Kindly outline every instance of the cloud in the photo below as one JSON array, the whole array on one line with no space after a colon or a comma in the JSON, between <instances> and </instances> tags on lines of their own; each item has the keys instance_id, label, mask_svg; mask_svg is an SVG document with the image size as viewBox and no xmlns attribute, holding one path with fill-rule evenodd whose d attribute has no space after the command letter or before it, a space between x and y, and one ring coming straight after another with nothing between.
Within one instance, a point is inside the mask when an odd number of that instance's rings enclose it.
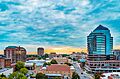
<instances>
[{"instance_id":1,"label":"cloud","mask_svg":"<svg viewBox=\"0 0 120 79\"><path fill-rule=\"evenodd\" d=\"M110 1L102 0L16 0L1 0L0 3L0 39L1 45L3 42L6 47L5 42L7 45L16 44L26 45L55 46L70 46L84 48L86 47L86 38L89 33L100 24L102 24L110 29L115 39L115 45L120 45L119 41L120 41L119 36L120 30L119 25L120 17L119 10L120 6L118 0L108 0Z\"/></svg>"}]
</instances>

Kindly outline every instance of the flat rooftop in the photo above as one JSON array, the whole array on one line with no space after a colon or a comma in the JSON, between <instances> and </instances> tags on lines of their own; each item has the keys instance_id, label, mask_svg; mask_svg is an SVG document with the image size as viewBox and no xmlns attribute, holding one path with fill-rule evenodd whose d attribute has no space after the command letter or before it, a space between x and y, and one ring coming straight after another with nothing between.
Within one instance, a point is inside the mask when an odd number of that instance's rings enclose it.
<instances>
[{"instance_id":1,"label":"flat rooftop","mask_svg":"<svg viewBox=\"0 0 120 79\"><path fill-rule=\"evenodd\" d=\"M45 74L46 76L50 76L61 77L63 75L59 74Z\"/></svg>"},{"instance_id":2,"label":"flat rooftop","mask_svg":"<svg viewBox=\"0 0 120 79\"><path fill-rule=\"evenodd\" d=\"M10 69L11 68L2 68L4 69L0 69L0 73L4 72Z\"/></svg>"}]
</instances>

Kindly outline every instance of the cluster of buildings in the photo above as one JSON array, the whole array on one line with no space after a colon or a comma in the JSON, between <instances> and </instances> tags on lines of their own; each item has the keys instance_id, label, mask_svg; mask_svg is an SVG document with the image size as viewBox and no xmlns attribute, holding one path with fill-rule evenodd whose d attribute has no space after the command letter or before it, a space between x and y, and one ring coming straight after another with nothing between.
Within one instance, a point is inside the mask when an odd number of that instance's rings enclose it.
<instances>
[{"instance_id":1,"label":"cluster of buildings","mask_svg":"<svg viewBox=\"0 0 120 79\"><path fill-rule=\"evenodd\" d=\"M62 55L59 55L55 53L52 53L47 56L49 57L44 60L43 59L39 60L38 61L38 57L41 57L45 55L44 52L44 48L39 47L37 50L37 55L39 56L32 58L34 57L27 57L26 53L27 53L26 49L22 47L18 46L9 46L5 48L4 51L4 55L0 55L0 68L1 66L0 74L5 73L6 77L7 76L12 73L14 72L15 64L18 62L16 61L20 61L25 62L25 67L28 69L30 74L34 74L41 73L45 74L50 79L54 77L60 77L62 79L66 77L66 78L70 77L71 79L72 75L73 71L74 71L74 67L73 66L69 66L64 63L71 63L70 59L69 59L66 57L62 57ZM50 63L51 61L52 60L56 60L58 64L52 64L49 66L44 67L44 63ZM6 72L10 72L8 73L6 75Z\"/></svg>"},{"instance_id":2,"label":"cluster of buildings","mask_svg":"<svg viewBox=\"0 0 120 79\"><path fill-rule=\"evenodd\" d=\"M51 79L54 77L59 77L62 79L66 77L67 78L71 78L72 76L72 74L75 70L76 69L72 66L67 65L64 63L74 63L74 61L71 61L71 59L77 61L83 62L81 63L86 62L85 69L89 72L95 73L96 72L101 72L109 74L107 77L109 77L109 79L115 79L112 77L118 77L120 76L116 73L119 72L120 72L120 50L113 50L113 37L112 37L109 29L101 25L99 25L96 29L91 32L87 37L87 42L88 54L77 53L73 53L66 57L62 57L62 55L59 55L55 53L54 52L49 54L47 59L45 60L36 60L36 58L32 58L32 57L27 58L26 52L27 54L27 52L25 48L18 46L10 46L6 47L4 51L4 55L0 55L0 69L1 67L0 73L5 69L5 70L9 70L6 68L11 67L18 61L22 61L25 62L25 66L34 73L43 73ZM38 48L37 49L37 53L38 57L41 57L45 55L44 48L40 47ZM44 64L49 62L53 59L57 61L58 64L52 64L47 66L43 66ZM100 79L105 79L106 76L104 76ZM113 73L114 71L115 73L115 74Z\"/></svg>"},{"instance_id":3,"label":"cluster of buildings","mask_svg":"<svg viewBox=\"0 0 120 79\"><path fill-rule=\"evenodd\" d=\"M88 52L87 65L89 65L85 68L89 71L91 70L93 73L96 72L105 72L103 73L110 72L120 72L120 50L113 50L113 37L112 37L109 29L101 25L99 25L96 29L91 32L87 37L87 44Z\"/></svg>"},{"instance_id":4,"label":"cluster of buildings","mask_svg":"<svg viewBox=\"0 0 120 79\"><path fill-rule=\"evenodd\" d=\"M70 66L64 63L71 63L70 59L69 59L65 57L52 57L54 58L49 59L51 58L47 58L46 60L30 60L26 61L25 65L28 69L32 71L32 73L37 74L37 73L41 73L45 74L48 78L49 79L53 79L55 77L59 77L61 79L71 79L72 77L72 75L75 70L73 66ZM49 63L53 60L56 60L57 64L53 64L44 66L44 63Z\"/></svg>"},{"instance_id":5,"label":"cluster of buildings","mask_svg":"<svg viewBox=\"0 0 120 79\"><path fill-rule=\"evenodd\" d=\"M6 47L4 51L4 55L0 55L0 67L3 68L7 67L11 67L11 64L18 62L16 61L21 61L25 62L27 59L26 53L27 53L26 49L22 47L18 46L10 46ZM44 48L38 48L37 51L38 55L40 56L44 55Z\"/></svg>"}]
</instances>

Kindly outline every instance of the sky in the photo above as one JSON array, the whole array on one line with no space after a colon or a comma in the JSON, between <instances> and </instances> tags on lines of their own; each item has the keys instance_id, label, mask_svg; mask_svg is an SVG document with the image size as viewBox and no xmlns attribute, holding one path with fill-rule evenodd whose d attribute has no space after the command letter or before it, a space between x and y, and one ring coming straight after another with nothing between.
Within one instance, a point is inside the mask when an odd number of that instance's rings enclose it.
<instances>
[{"instance_id":1,"label":"sky","mask_svg":"<svg viewBox=\"0 0 120 79\"><path fill-rule=\"evenodd\" d=\"M22 46L26 48L28 52L35 52L37 47L44 47L47 49L54 48L56 51L56 49L63 50L61 49L71 48L75 50L77 49L75 48L82 50L86 49L86 43L87 35L99 25L101 24L102 25L109 28L113 37L114 37L114 48L120 48L120 0L0 0L0 50L2 51L7 46L13 45Z\"/></svg>"}]
</instances>

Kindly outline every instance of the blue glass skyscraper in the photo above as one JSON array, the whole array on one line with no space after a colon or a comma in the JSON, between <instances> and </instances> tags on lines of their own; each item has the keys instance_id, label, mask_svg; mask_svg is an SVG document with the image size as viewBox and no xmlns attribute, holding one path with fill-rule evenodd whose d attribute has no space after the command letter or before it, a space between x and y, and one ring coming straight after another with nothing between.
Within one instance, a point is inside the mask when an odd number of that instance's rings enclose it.
<instances>
[{"instance_id":1,"label":"blue glass skyscraper","mask_svg":"<svg viewBox=\"0 0 120 79\"><path fill-rule=\"evenodd\" d=\"M111 34L109 29L101 25L99 25L96 29L89 34L89 36L87 36L87 41L88 51L89 55L108 55L112 54L113 44L113 37L111 37Z\"/></svg>"}]
</instances>

